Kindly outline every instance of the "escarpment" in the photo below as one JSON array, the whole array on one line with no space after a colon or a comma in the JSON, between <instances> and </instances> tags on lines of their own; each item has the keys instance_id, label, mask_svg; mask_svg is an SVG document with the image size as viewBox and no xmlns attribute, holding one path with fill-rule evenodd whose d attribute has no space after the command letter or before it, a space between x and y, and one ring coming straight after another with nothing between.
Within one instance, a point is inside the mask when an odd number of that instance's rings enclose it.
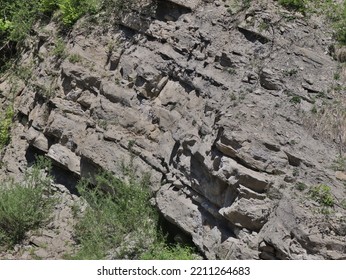
<instances>
[{"instance_id":1,"label":"escarpment","mask_svg":"<svg viewBox=\"0 0 346 280\"><path fill-rule=\"evenodd\" d=\"M345 171L331 168L345 148L345 119L339 114L335 119L337 129L327 130L334 125L324 112L345 92L344 76L338 64L328 52L328 47L332 43L330 31L317 19L306 19L299 14L292 14L273 1L252 1L248 8L234 1L196 1L160 0L153 9L133 10L122 18L118 26L110 28L86 24L86 19L81 19L69 34L63 37L64 50L57 54L58 31L54 21L42 27L37 35L27 40L19 65L23 69L30 69L31 75L27 80L14 84L3 78L0 84L2 102L8 101L13 91L15 114L10 143L3 152L1 174L3 178L23 173L35 154L45 154L60 171L66 182L74 182L83 177L92 178L100 170L108 170L119 177L123 163L132 162L138 174L149 173L156 207L165 219L187 235L207 259L346 259ZM322 184L330 187L334 203L330 208L312 197L311 189ZM341 79L334 79L335 73L340 73Z\"/></svg>"}]
</instances>

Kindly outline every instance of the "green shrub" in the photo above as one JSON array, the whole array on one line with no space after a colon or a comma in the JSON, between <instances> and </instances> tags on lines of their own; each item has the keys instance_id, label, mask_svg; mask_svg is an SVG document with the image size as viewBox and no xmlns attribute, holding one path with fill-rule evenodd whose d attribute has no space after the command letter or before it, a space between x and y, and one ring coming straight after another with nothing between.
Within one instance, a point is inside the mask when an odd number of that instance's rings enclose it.
<instances>
[{"instance_id":1,"label":"green shrub","mask_svg":"<svg viewBox=\"0 0 346 280\"><path fill-rule=\"evenodd\" d=\"M14 114L12 106L9 106L3 116L0 115L0 152L2 148L7 145L10 140L10 129L12 122L13 114Z\"/></svg>"},{"instance_id":2,"label":"green shrub","mask_svg":"<svg viewBox=\"0 0 346 280\"><path fill-rule=\"evenodd\" d=\"M177 245L175 246L170 246L166 245L164 241L158 241L150 247L147 251L143 253L140 257L141 260L192 260L196 258L194 253L192 249L190 247Z\"/></svg>"},{"instance_id":3,"label":"green shrub","mask_svg":"<svg viewBox=\"0 0 346 280\"><path fill-rule=\"evenodd\" d=\"M301 103L301 97L297 95L294 95L290 100L291 103L297 104Z\"/></svg>"},{"instance_id":4,"label":"green shrub","mask_svg":"<svg viewBox=\"0 0 346 280\"><path fill-rule=\"evenodd\" d=\"M334 161L331 167L334 171L346 171L346 157L338 156Z\"/></svg>"},{"instance_id":5,"label":"green shrub","mask_svg":"<svg viewBox=\"0 0 346 280\"><path fill-rule=\"evenodd\" d=\"M50 185L50 177L42 175L41 170L45 162L39 159L39 163L28 172L26 173L24 182L22 184L10 182L3 186L0 192L0 247L8 248L18 243L25 238L25 234L30 230L36 229L48 221L52 211L55 200L49 195Z\"/></svg>"},{"instance_id":6,"label":"green shrub","mask_svg":"<svg viewBox=\"0 0 346 280\"><path fill-rule=\"evenodd\" d=\"M295 188L300 191L304 191L307 187L306 184L302 183L303 182L299 182L295 184Z\"/></svg>"},{"instance_id":7,"label":"green shrub","mask_svg":"<svg viewBox=\"0 0 346 280\"><path fill-rule=\"evenodd\" d=\"M82 57L78 54L71 54L68 59L70 60L68 61L75 64L76 63L78 63L82 61Z\"/></svg>"},{"instance_id":8,"label":"green shrub","mask_svg":"<svg viewBox=\"0 0 346 280\"><path fill-rule=\"evenodd\" d=\"M304 12L306 8L306 0L279 0L278 3L290 9L298 10L299 11Z\"/></svg>"},{"instance_id":9,"label":"green shrub","mask_svg":"<svg viewBox=\"0 0 346 280\"><path fill-rule=\"evenodd\" d=\"M57 4L61 13L61 17L62 21L65 26L71 26L82 16L88 13L93 13L97 12L99 7L100 1L98 0L57 0Z\"/></svg>"},{"instance_id":10,"label":"green shrub","mask_svg":"<svg viewBox=\"0 0 346 280\"><path fill-rule=\"evenodd\" d=\"M339 42L343 44L346 44L346 2L345 0L343 6L339 11L339 15L335 21L334 26L336 33L336 37Z\"/></svg>"},{"instance_id":11,"label":"green shrub","mask_svg":"<svg viewBox=\"0 0 346 280\"><path fill-rule=\"evenodd\" d=\"M331 188L329 186L322 184L317 186L316 186L311 189L310 192L311 197L317 202L324 206L332 207L334 204L334 200L333 196L331 192Z\"/></svg>"},{"instance_id":12,"label":"green shrub","mask_svg":"<svg viewBox=\"0 0 346 280\"><path fill-rule=\"evenodd\" d=\"M165 245L163 235L157 230L158 222L158 215L156 209L149 203L150 196L147 177L139 182L132 177L128 182L116 178L108 172L104 172L96 177L93 189L89 183L83 179L79 184L78 189L81 195L88 203L88 207L76 226L76 239L80 245L80 249L75 255L69 257L75 259L103 259L110 256L113 258L143 259L170 258L182 259L192 258L192 254L190 254L188 249L181 247L169 247Z\"/></svg>"},{"instance_id":13,"label":"green shrub","mask_svg":"<svg viewBox=\"0 0 346 280\"><path fill-rule=\"evenodd\" d=\"M58 1L60 0L41 0L37 2L39 2L38 11L44 14L50 14L57 10L59 6L58 5Z\"/></svg>"},{"instance_id":14,"label":"green shrub","mask_svg":"<svg viewBox=\"0 0 346 280\"><path fill-rule=\"evenodd\" d=\"M0 35L2 35L2 36L8 32L11 28L12 27L12 23L10 21L0 18Z\"/></svg>"},{"instance_id":15,"label":"green shrub","mask_svg":"<svg viewBox=\"0 0 346 280\"><path fill-rule=\"evenodd\" d=\"M62 59L66 57L66 46L64 41L60 38L59 38L55 41L55 45L53 51L53 55L59 59Z\"/></svg>"},{"instance_id":16,"label":"green shrub","mask_svg":"<svg viewBox=\"0 0 346 280\"><path fill-rule=\"evenodd\" d=\"M130 256L139 256L142 245L150 240L150 236L155 236L155 225L157 221L156 213L149 203L149 193L147 184L145 181L138 183L133 180L129 183L116 178L109 173L105 172L96 177L96 186L91 190L87 181L83 181L79 184L78 189L83 198L88 202L89 206L84 215L78 223L76 227L76 238L80 242L81 248L74 258L81 259L104 259L111 248L122 248L115 254L118 258L125 255ZM124 238L130 235L132 236L131 246L127 246L124 242Z\"/></svg>"}]
</instances>

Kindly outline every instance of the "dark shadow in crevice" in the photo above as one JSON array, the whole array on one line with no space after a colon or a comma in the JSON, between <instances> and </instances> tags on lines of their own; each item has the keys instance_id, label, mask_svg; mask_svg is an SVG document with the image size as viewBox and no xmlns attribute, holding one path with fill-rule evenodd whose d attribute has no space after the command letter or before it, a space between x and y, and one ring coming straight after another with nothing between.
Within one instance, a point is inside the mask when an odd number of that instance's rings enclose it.
<instances>
[{"instance_id":1,"label":"dark shadow in crevice","mask_svg":"<svg viewBox=\"0 0 346 280\"><path fill-rule=\"evenodd\" d=\"M26 151L25 157L27 162L28 167L29 167L33 166L36 162L38 156L45 156L46 154L45 152L30 145Z\"/></svg>"},{"instance_id":2,"label":"dark shadow in crevice","mask_svg":"<svg viewBox=\"0 0 346 280\"><path fill-rule=\"evenodd\" d=\"M158 0L157 5L156 13L155 17L159 20L167 22L168 21L177 21L182 14L187 14L192 12L190 8L185 7L169 1L162 0Z\"/></svg>"},{"instance_id":3,"label":"dark shadow in crevice","mask_svg":"<svg viewBox=\"0 0 346 280\"><path fill-rule=\"evenodd\" d=\"M55 183L63 185L68 189L70 193L75 195L79 195L77 188L77 185L79 180L79 176L56 165L53 165L51 172L51 174L53 178Z\"/></svg>"},{"instance_id":4,"label":"dark shadow in crevice","mask_svg":"<svg viewBox=\"0 0 346 280\"><path fill-rule=\"evenodd\" d=\"M168 246L179 244L182 246L186 246L189 247L203 258L206 259L206 257L193 242L192 237L192 236L188 234L181 229L176 225L167 220L163 215L159 213L158 227L159 235L162 234L165 236L165 241Z\"/></svg>"},{"instance_id":5,"label":"dark shadow in crevice","mask_svg":"<svg viewBox=\"0 0 346 280\"><path fill-rule=\"evenodd\" d=\"M126 39L132 39L137 33L138 35L138 31L136 30L121 24L119 24L119 28L120 30L123 34Z\"/></svg>"},{"instance_id":6,"label":"dark shadow in crevice","mask_svg":"<svg viewBox=\"0 0 346 280\"><path fill-rule=\"evenodd\" d=\"M266 37L258 33L249 30L244 28L238 27L238 30L244 35L246 39L253 43L255 43L257 41L263 44L265 44L269 42L271 40Z\"/></svg>"},{"instance_id":7,"label":"dark shadow in crevice","mask_svg":"<svg viewBox=\"0 0 346 280\"><path fill-rule=\"evenodd\" d=\"M77 189L77 185L79 180L79 176L70 171L65 169L53 162L52 163L52 168L49 174L53 177L54 183L63 185L68 189L71 194L79 195ZM26 152L25 156L29 167L34 165L36 162L38 157L41 156L46 156L45 152L30 145Z\"/></svg>"}]
</instances>

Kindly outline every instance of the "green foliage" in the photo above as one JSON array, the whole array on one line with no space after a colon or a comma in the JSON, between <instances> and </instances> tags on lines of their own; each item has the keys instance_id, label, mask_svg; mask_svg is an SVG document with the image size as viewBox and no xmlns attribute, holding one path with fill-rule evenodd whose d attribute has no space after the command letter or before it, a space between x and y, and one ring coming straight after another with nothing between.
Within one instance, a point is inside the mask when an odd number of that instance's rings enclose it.
<instances>
[{"instance_id":1,"label":"green foliage","mask_svg":"<svg viewBox=\"0 0 346 280\"><path fill-rule=\"evenodd\" d=\"M68 61L75 64L76 63L78 63L82 61L82 57L78 54L71 54L68 59L70 60Z\"/></svg>"},{"instance_id":2,"label":"green foliage","mask_svg":"<svg viewBox=\"0 0 346 280\"><path fill-rule=\"evenodd\" d=\"M7 33L12 27L12 23L10 21L0 18L0 35L3 35Z\"/></svg>"},{"instance_id":3,"label":"green foliage","mask_svg":"<svg viewBox=\"0 0 346 280\"><path fill-rule=\"evenodd\" d=\"M58 0L40 0L38 6L39 13L40 12L44 14L50 14L56 10L57 10L59 6L58 5Z\"/></svg>"},{"instance_id":4,"label":"green foliage","mask_svg":"<svg viewBox=\"0 0 346 280\"><path fill-rule=\"evenodd\" d=\"M22 1L20 0L3 0L1 4L0 27L0 30L7 35L2 37L7 39L4 41L8 40L17 41L22 40L29 31L36 17L35 13L37 6L37 2L33 0ZM3 40L0 37L0 44Z\"/></svg>"},{"instance_id":5,"label":"green foliage","mask_svg":"<svg viewBox=\"0 0 346 280\"><path fill-rule=\"evenodd\" d=\"M307 187L306 184L302 183L303 182L299 182L295 184L295 188L300 191L304 191Z\"/></svg>"},{"instance_id":6,"label":"green foliage","mask_svg":"<svg viewBox=\"0 0 346 280\"><path fill-rule=\"evenodd\" d=\"M335 20L334 21L334 26L336 33L336 37L339 42L343 44L346 44L346 2L345 0L342 8L336 11L337 16Z\"/></svg>"},{"instance_id":7,"label":"green foliage","mask_svg":"<svg viewBox=\"0 0 346 280\"><path fill-rule=\"evenodd\" d=\"M190 247L184 247L179 245L175 246L170 246L166 245L164 241L162 241L154 244L150 249L143 253L140 257L141 260L191 260L195 259L195 255Z\"/></svg>"},{"instance_id":8,"label":"green foliage","mask_svg":"<svg viewBox=\"0 0 346 280\"><path fill-rule=\"evenodd\" d=\"M279 0L278 3L290 9L297 10L303 12L306 10L306 0Z\"/></svg>"},{"instance_id":9,"label":"green foliage","mask_svg":"<svg viewBox=\"0 0 346 280\"><path fill-rule=\"evenodd\" d=\"M295 68L291 68L293 69L285 69L284 71L284 75L287 76L291 76L289 77L296 75L298 72L299 71Z\"/></svg>"},{"instance_id":10,"label":"green foliage","mask_svg":"<svg viewBox=\"0 0 346 280\"><path fill-rule=\"evenodd\" d=\"M346 157L338 156L334 161L331 167L334 171L346 171Z\"/></svg>"},{"instance_id":11,"label":"green foliage","mask_svg":"<svg viewBox=\"0 0 346 280\"><path fill-rule=\"evenodd\" d=\"M25 238L25 234L30 230L36 229L49 220L55 201L49 193L50 187L50 177L42 174L41 169L45 166L50 166L43 160L39 158L38 164L26 173L24 182L22 184L10 182L3 186L0 192L0 247L6 248L11 247Z\"/></svg>"},{"instance_id":12,"label":"green foliage","mask_svg":"<svg viewBox=\"0 0 346 280\"><path fill-rule=\"evenodd\" d=\"M312 115L313 114L317 114L318 112L317 107L314 105L311 110Z\"/></svg>"},{"instance_id":13,"label":"green foliage","mask_svg":"<svg viewBox=\"0 0 346 280\"><path fill-rule=\"evenodd\" d=\"M13 69L13 74L18 78L22 80L26 83L32 78L33 72L33 66L31 65L27 65L25 66L18 66Z\"/></svg>"},{"instance_id":14,"label":"green foliage","mask_svg":"<svg viewBox=\"0 0 346 280\"><path fill-rule=\"evenodd\" d=\"M7 43L9 41L20 42L28 35L34 22L41 19L47 19L55 11L59 11L61 21L65 26L70 27L82 16L88 13L93 13L97 12L102 1L100 0L25 0L27 1L19 0L2 0L1 3L0 26L0 46Z\"/></svg>"},{"instance_id":15,"label":"green foliage","mask_svg":"<svg viewBox=\"0 0 346 280\"><path fill-rule=\"evenodd\" d=\"M58 6L61 13L61 17L62 21L65 26L71 26L82 16L88 13L94 13L98 11L99 5L100 0L57 0L57 6Z\"/></svg>"},{"instance_id":16,"label":"green foliage","mask_svg":"<svg viewBox=\"0 0 346 280\"><path fill-rule=\"evenodd\" d=\"M335 31L335 36L338 41L342 44L346 44L346 0L339 4L337 1L329 0L278 0L279 4L280 4L289 9L299 11L305 14L309 14L313 13L322 14L326 16L330 20L333 27Z\"/></svg>"},{"instance_id":17,"label":"green foliage","mask_svg":"<svg viewBox=\"0 0 346 280\"><path fill-rule=\"evenodd\" d=\"M53 51L53 55L59 59L61 59L65 58L66 54L66 50L65 42L60 38L59 38L55 41L55 45Z\"/></svg>"},{"instance_id":18,"label":"green foliage","mask_svg":"<svg viewBox=\"0 0 346 280\"><path fill-rule=\"evenodd\" d=\"M301 103L301 97L297 95L294 95L290 100L291 103L297 104Z\"/></svg>"},{"instance_id":19,"label":"green foliage","mask_svg":"<svg viewBox=\"0 0 346 280\"><path fill-rule=\"evenodd\" d=\"M341 208L345 209L346 211L346 199L343 199L340 204Z\"/></svg>"},{"instance_id":20,"label":"green foliage","mask_svg":"<svg viewBox=\"0 0 346 280\"><path fill-rule=\"evenodd\" d=\"M117 257L121 257L124 255L138 255L141 245L146 243L150 237L155 235L155 229L152 225L156 223L157 218L154 210L149 203L149 195L148 188L145 182L138 183L132 180L128 183L114 177L108 173L102 173L96 177L96 183L94 188L90 189L87 181L81 181L78 189L83 198L88 202L89 206L76 227L76 237L82 247L75 257L78 259L104 259L110 248L121 248L121 252L117 252ZM133 238L133 242L129 248L124 244L124 240L130 233Z\"/></svg>"},{"instance_id":21,"label":"green foliage","mask_svg":"<svg viewBox=\"0 0 346 280\"><path fill-rule=\"evenodd\" d=\"M88 207L76 226L76 239L80 244L80 250L71 258L75 259L105 259L110 253L113 258L122 258L137 259L142 257L146 259L159 257L188 258L188 250L181 247L167 247L164 242L164 238L159 234L157 229L158 217L156 210L149 204L150 194L148 188L148 177L139 182L132 177L128 182L116 178L109 173L105 172L95 177L95 184L92 189L88 181L81 181L78 187L80 194L88 203Z\"/></svg>"},{"instance_id":22,"label":"green foliage","mask_svg":"<svg viewBox=\"0 0 346 280\"><path fill-rule=\"evenodd\" d=\"M14 114L12 106L9 106L6 111L4 115L0 115L0 150L5 146L7 145L10 139L10 128L12 123L12 119Z\"/></svg>"},{"instance_id":23,"label":"green foliage","mask_svg":"<svg viewBox=\"0 0 346 280\"><path fill-rule=\"evenodd\" d=\"M317 202L324 206L332 207L334 204L334 200L333 196L331 192L331 188L329 186L322 184L317 186L316 186L311 189L310 192L311 197Z\"/></svg>"}]
</instances>

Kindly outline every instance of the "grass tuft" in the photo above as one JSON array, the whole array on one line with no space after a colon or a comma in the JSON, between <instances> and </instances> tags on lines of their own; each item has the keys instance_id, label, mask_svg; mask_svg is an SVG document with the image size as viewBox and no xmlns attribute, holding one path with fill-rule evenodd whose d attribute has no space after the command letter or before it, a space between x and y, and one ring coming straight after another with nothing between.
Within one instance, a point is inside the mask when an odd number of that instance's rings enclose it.
<instances>
[{"instance_id":1,"label":"grass tuft","mask_svg":"<svg viewBox=\"0 0 346 280\"><path fill-rule=\"evenodd\" d=\"M24 182L20 184L12 181L7 183L1 190L0 195L0 248L10 248L24 239L28 231L38 228L49 220L55 201L50 193L50 188L51 180L50 176L44 176L41 171L43 166L49 166L47 162L41 158L39 159L37 164L26 173Z\"/></svg>"}]
</instances>

